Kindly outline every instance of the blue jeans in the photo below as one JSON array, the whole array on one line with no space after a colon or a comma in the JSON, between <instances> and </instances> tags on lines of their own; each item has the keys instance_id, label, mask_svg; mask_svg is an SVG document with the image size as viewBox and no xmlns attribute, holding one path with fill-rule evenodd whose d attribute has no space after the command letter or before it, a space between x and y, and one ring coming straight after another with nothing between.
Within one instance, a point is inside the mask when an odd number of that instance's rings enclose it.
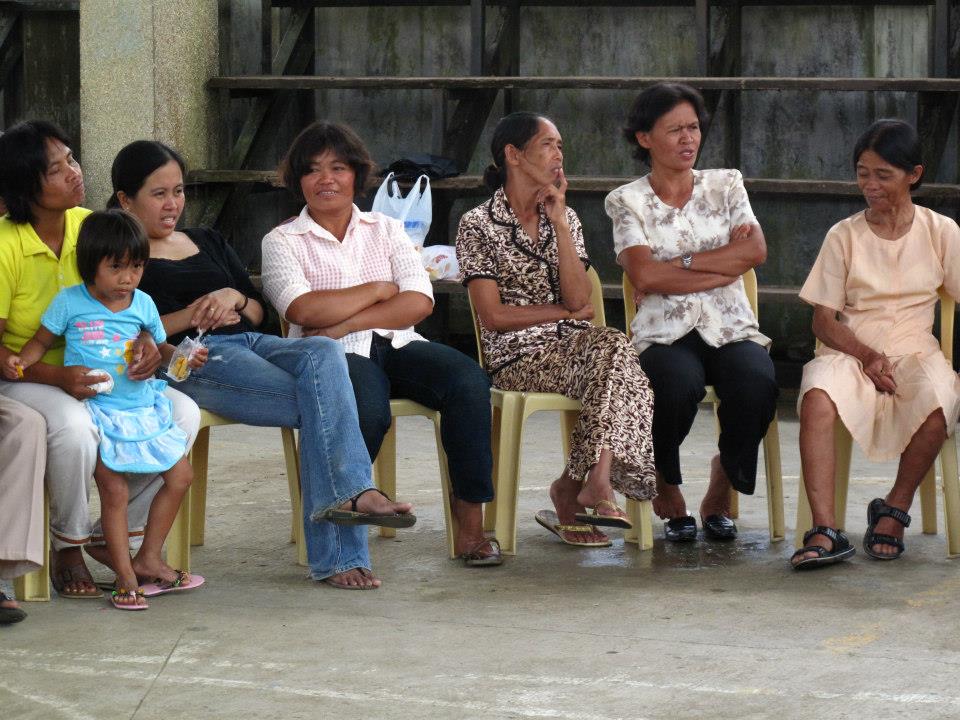
<instances>
[{"instance_id":1,"label":"blue jeans","mask_svg":"<svg viewBox=\"0 0 960 720\"><path fill-rule=\"evenodd\" d=\"M409 399L441 413L441 440L447 456L453 493L456 498L471 503L490 502L494 495L492 477L490 379L474 360L450 347L434 342L414 341L399 349L392 348L390 341L374 333L369 359L354 353L347 353L347 362L359 413L360 428L371 460L375 458L392 421L389 404L390 398Z\"/></svg>"},{"instance_id":2,"label":"blue jeans","mask_svg":"<svg viewBox=\"0 0 960 720\"><path fill-rule=\"evenodd\" d=\"M355 401L341 344L325 337L287 339L258 332L205 337L210 357L222 356L222 360L212 360L175 386L203 408L248 425L300 428L300 475L306 547L312 577L318 580L354 568L370 568L366 526L338 526L313 517L372 487L371 466L359 428Z\"/></svg>"}]
</instances>

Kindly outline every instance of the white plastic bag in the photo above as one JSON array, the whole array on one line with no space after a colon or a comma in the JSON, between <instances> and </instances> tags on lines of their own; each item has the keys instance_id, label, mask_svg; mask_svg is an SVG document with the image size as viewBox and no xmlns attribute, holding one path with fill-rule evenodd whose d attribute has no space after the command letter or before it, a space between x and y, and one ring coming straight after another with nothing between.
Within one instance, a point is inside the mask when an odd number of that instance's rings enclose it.
<instances>
[{"instance_id":1,"label":"white plastic bag","mask_svg":"<svg viewBox=\"0 0 960 720\"><path fill-rule=\"evenodd\" d=\"M429 177L425 175L420 176L405 198L402 194L392 171L386 177L376 193L371 209L402 221L407 234L418 249L422 248L432 220L432 200Z\"/></svg>"},{"instance_id":2,"label":"white plastic bag","mask_svg":"<svg viewBox=\"0 0 960 720\"><path fill-rule=\"evenodd\" d=\"M431 245L420 250L422 262L430 277L431 281L455 279L459 278L459 265L457 260L455 247L447 245Z\"/></svg>"}]
</instances>

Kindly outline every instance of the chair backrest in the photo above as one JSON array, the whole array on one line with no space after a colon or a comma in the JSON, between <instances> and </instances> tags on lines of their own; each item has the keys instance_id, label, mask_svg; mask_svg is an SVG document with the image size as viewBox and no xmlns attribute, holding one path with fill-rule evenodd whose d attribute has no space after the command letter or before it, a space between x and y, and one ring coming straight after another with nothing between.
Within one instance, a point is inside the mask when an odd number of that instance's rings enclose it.
<instances>
[{"instance_id":1,"label":"chair backrest","mask_svg":"<svg viewBox=\"0 0 960 720\"><path fill-rule=\"evenodd\" d=\"M941 287L938 291L940 302L940 341L941 349L943 353L952 366L953 356L953 346L954 324L956 304L953 298Z\"/></svg>"},{"instance_id":2,"label":"chair backrest","mask_svg":"<svg viewBox=\"0 0 960 720\"><path fill-rule=\"evenodd\" d=\"M594 317L591 322L594 326L602 327L606 325L603 301L603 291L601 281L595 269L592 266L586 270L591 283L591 303L594 309ZM470 307L478 359L481 367L485 367L485 360L482 349L479 319L471 299Z\"/></svg>"},{"instance_id":3,"label":"chair backrest","mask_svg":"<svg viewBox=\"0 0 960 720\"><path fill-rule=\"evenodd\" d=\"M626 333L628 337L632 337L631 325L636 313L637 308L633 300L634 294L634 287L628 275L625 271L622 276L622 283ZM753 269L748 269L741 277L743 281L745 292L754 315L758 318L758 286L756 274Z\"/></svg>"}]
</instances>

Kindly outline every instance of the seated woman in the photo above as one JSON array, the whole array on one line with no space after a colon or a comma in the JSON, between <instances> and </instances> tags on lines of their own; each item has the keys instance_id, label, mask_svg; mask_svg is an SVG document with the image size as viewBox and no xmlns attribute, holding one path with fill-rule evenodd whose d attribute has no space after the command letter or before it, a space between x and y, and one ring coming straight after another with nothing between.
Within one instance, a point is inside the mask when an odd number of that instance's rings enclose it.
<instances>
[{"instance_id":1,"label":"seated woman","mask_svg":"<svg viewBox=\"0 0 960 720\"><path fill-rule=\"evenodd\" d=\"M291 325L291 336L318 335L339 340L345 349L362 432L371 461L375 458L392 421L389 398L407 398L441 412L441 433L453 488L452 509L459 525L455 549L467 565L494 565L502 562L498 542L483 535L482 504L493 499L489 383L484 373L474 361L450 347L425 341L411 327L431 313L433 297L429 278L400 222L377 213L362 213L354 204L355 195L363 192L373 164L363 143L349 127L318 121L298 134L280 166L283 183L305 206L298 217L275 228L262 241L263 292Z\"/></svg>"},{"instance_id":2,"label":"seated woman","mask_svg":"<svg viewBox=\"0 0 960 720\"><path fill-rule=\"evenodd\" d=\"M393 502L373 490L370 467L360 432L343 351L337 342L321 337L294 340L255 332L264 317L264 305L235 252L216 231L200 228L175 230L184 208L184 162L174 150L159 142L143 140L126 145L115 158L111 172L114 194L110 201L140 218L150 241L150 255L139 287L154 299L171 343L176 344L192 330L205 330L204 341L212 357L219 356L176 386L204 408L247 425L299 428L304 531L311 577L341 589L372 589L381 583L372 573L365 524L408 526L414 523L410 504ZM332 524L323 515L338 508L347 512L354 525Z\"/></svg>"},{"instance_id":3,"label":"seated woman","mask_svg":"<svg viewBox=\"0 0 960 720\"><path fill-rule=\"evenodd\" d=\"M610 545L609 537L594 526L632 527L624 511L616 505L614 488L632 499L649 500L655 493L651 421L653 399L649 384L626 337L616 329L591 325L593 311L582 228L576 213L565 205L567 183L563 170L562 138L552 121L535 113L517 112L500 119L490 144L494 162L484 175L494 197L461 217L457 238L457 254L464 280L481 324L481 339L487 366L497 387L507 390L561 393L581 400L582 409L573 432L570 456L562 474L549 488L555 511L539 511L536 520L569 545L592 546Z\"/></svg>"},{"instance_id":4,"label":"seated woman","mask_svg":"<svg viewBox=\"0 0 960 720\"><path fill-rule=\"evenodd\" d=\"M834 422L839 418L868 457L876 462L900 458L895 484L886 496L869 502L863 548L871 558L896 560L904 551L903 532L910 522L909 510L915 493L960 414L960 382L931 331L940 286L953 298L960 298L960 229L954 220L912 203L910 192L920 186L923 174L920 142L914 128L898 119L874 122L857 142L852 156L859 186L868 208L832 226L799 296L814 306L813 331L822 345L804 369L798 402L802 471L815 526L804 535L804 546L791 557L794 569L805 569L845 560L855 553L846 536L836 529L834 498Z\"/></svg>"},{"instance_id":5,"label":"seated woman","mask_svg":"<svg viewBox=\"0 0 960 720\"><path fill-rule=\"evenodd\" d=\"M60 289L81 283L75 250L80 223L90 212L78 206L84 199L83 174L69 147L71 143L59 128L44 121L26 121L9 128L0 138L0 191L9 214L0 220L0 333L4 347L16 353L38 329L42 313ZM83 366L63 367L64 346L61 340L44 355L43 360L26 370L24 383L0 381L0 393L31 407L44 417L47 428L46 487L48 491L52 540L51 579L61 598L102 598L102 592L93 584L80 550L91 538L102 537L98 524L92 528L88 510L88 490L93 477L100 437L92 418L82 401L96 394L90 387L102 378ZM155 474L129 475L128 526L133 547L139 545L151 502L163 481ZM160 353L147 332L135 342L128 376L135 381L150 378L160 363ZM200 423L196 403L170 387L165 392L173 404L174 420L192 442ZM175 569L164 567L134 567L143 581L175 581L178 575ZM105 549L100 545L90 552L99 560L108 562Z\"/></svg>"},{"instance_id":6,"label":"seated woman","mask_svg":"<svg viewBox=\"0 0 960 720\"><path fill-rule=\"evenodd\" d=\"M43 485L46 451L46 426L42 415L23 404L0 395L0 463L4 469L0 473L0 579L11 579L36 570L44 563L44 516ZM16 602L0 592L0 625L19 622L27 616Z\"/></svg>"},{"instance_id":7,"label":"seated woman","mask_svg":"<svg viewBox=\"0 0 960 720\"><path fill-rule=\"evenodd\" d=\"M658 493L653 509L665 521L665 539L678 542L696 540L696 520L688 514L681 486L679 447L690 430L707 385L713 385L719 399L719 452L711 462L709 486L699 508L706 537L732 540L738 529L728 515L730 488L751 495L755 488L758 448L774 415L778 392L773 365L766 350L770 340L761 334L739 275L766 260L764 235L753 214L739 170L694 170L706 113L701 95L683 84L661 83L640 92L631 109L623 136L635 150L635 157L650 166L651 173L608 194L604 208L612 220L615 252L636 290L637 313L631 327L634 345L653 388L655 401L653 427Z\"/></svg>"}]
</instances>

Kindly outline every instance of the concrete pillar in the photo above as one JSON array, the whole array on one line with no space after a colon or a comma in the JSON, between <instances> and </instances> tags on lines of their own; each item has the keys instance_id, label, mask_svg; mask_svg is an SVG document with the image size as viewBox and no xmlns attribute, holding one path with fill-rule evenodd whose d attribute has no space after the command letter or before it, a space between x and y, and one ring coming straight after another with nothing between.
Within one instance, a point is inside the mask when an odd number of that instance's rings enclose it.
<instances>
[{"instance_id":1,"label":"concrete pillar","mask_svg":"<svg viewBox=\"0 0 960 720\"><path fill-rule=\"evenodd\" d=\"M182 152L189 167L207 167L217 142L214 104L204 85L218 70L217 0L136 0L80 0L80 106L84 171L87 189L86 207L101 208L110 194L110 167L117 150L136 139L157 139L172 145Z\"/></svg>"}]
</instances>

